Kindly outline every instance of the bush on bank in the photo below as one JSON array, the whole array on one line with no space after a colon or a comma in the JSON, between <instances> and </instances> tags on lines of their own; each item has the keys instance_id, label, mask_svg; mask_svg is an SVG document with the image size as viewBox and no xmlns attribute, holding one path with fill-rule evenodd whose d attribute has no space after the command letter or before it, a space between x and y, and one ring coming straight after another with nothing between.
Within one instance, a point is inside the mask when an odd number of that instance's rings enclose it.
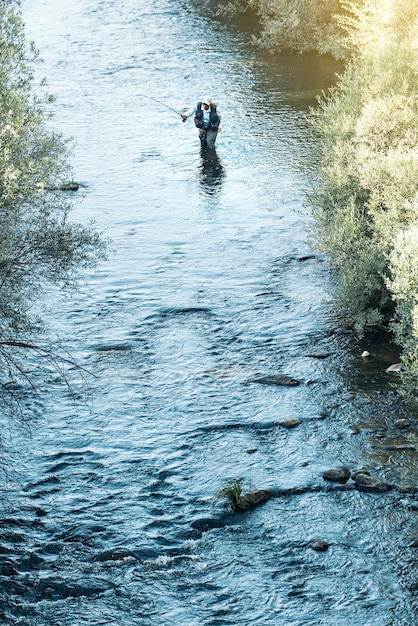
<instances>
[{"instance_id":1,"label":"bush on bank","mask_svg":"<svg viewBox=\"0 0 418 626\"><path fill-rule=\"evenodd\" d=\"M27 44L17 1L0 1L0 286L0 389L8 390L10 382L20 378L28 381L24 353L28 351L36 333L42 329L41 320L34 315L34 305L48 282L66 288L74 283L79 269L90 265L103 255L104 247L99 235L91 228L69 221L70 200L60 189L62 182L72 177L68 162L69 151L66 142L47 128L48 108L52 100L39 85L36 89L31 67L37 59L37 53L33 46ZM38 351L37 355L48 353L48 348Z\"/></svg>"},{"instance_id":2,"label":"bush on bank","mask_svg":"<svg viewBox=\"0 0 418 626\"><path fill-rule=\"evenodd\" d=\"M418 102L416 91L418 80L418 5L415 0L367 0L362 8L355 11L349 38L354 55L336 89L321 101L315 115L323 146L323 166L320 173L321 183L314 198L320 247L330 254L331 265L336 273L341 307L358 333L362 334L380 325L389 325L403 351L403 391L411 397L418 396L416 377L418 370L418 134Z\"/></svg>"}]
</instances>

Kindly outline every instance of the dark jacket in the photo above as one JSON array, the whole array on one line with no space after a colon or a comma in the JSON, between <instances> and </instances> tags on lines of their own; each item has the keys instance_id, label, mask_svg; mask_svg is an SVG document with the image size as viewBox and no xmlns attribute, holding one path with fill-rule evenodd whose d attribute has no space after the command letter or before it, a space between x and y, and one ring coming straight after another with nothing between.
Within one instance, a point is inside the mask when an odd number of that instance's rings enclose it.
<instances>
[{"instance_id":1,"label":"dark jacket","mask_svg":"<svg viewBox=\"0 0 418 626\"><path fill-rule=\"evenodd\" d=\"M208 128L212 130L218 130L220 123L220 118L217 113L217 109L216 104L212 103L210 107L210 115L209 124ZM196 109L196 113L194 119L196 127L201 129L205 128L203 121L203 117L202 102L198 102Z\"/></svg>"}]
</instances>

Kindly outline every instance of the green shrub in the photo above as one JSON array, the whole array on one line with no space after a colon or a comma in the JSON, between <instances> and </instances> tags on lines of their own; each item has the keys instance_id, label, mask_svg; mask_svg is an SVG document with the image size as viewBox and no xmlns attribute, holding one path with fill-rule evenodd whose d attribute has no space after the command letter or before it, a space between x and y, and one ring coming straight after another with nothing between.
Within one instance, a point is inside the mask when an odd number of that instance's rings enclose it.
<instances>
[{"instance_id":1,"label":"green shrub","mask_svg":"<svg viewBox=\"0 0 418 626\"><path fill-rule=\"evenodd\" d=\"M367 0L361 9L357 7L352 21L351 40L355 53L337 87L327 96L321 98L318 109L314 113L314 124L320 135L323 149L323 162L320 174L321 182L315 192L313 201L317 224L318 245L329 253L332 266L338 277L339 304L360 335L378 324L388 323L388 315L392 315L390 325L403 350L403 378L410 386L417 369L417 329L416 325L418 284L416 277L418 249L414 241L418 231L418 180L416 174L418 158L418 101L416 97L416 85L418 81L418 4L413 0Z\"/></svg>"}]
</instances>

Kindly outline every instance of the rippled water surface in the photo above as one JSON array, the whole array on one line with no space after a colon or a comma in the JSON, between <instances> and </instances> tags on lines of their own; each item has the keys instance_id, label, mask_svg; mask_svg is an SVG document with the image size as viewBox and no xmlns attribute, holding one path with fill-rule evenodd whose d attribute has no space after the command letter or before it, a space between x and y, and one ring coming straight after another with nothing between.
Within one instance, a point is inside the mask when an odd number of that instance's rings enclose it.
<instances>
[{"instance_id":1,"label":"rippled water surface","mask_svg":"<svg viewBox=\"0 0 418 626\"><path fill-rule=\"evenodd\" d=\"M179 0L111 0L56 3L51 0L23 0L23 12L29 35L40 49L50 89L57 97L53 127L74 139L74 178L83 185L75 200L74 219L95 222L113 244L108 259L74 294L46 296L45 313L51 331L93 376L87 375L88 388L70 371L77 403L53 373L43 381L40 396L33 404L32 432L14 432L7 454L9 469L2 482L3 507L0 534L1 617L4 623L33 626L106 624L155 626L263 625L406 626L416 622L415 596L418 588L414 548L417 503L413 491L417 480L415 415L400 405L384 371L396 356L387 345L352 345L334 322L325 261L309 247L307 233L310 221L304 198L310 184L306 173L316 162L316 144L306 116L318 93L334 81L336 68L330 60L283 55L272 59L253 48L247 37L193 13ZM218 102L223 118L215 155L201 155L192 119L183 125L178 114L195 103L206 92ZM343 465L353 470L366 467L374 476L403 488L383 494L369 494L324 483L322 471ZM213 497L226 482L241 477L248 489L269 488L278 496L250 512L232 513ZM280 374L291 376L302 384L292 387L257 384L253 379ZM301 424L289 430L280 425L284 419L299 419ZM328 543L328 551L311 549L315 538ZM394 422L406 416L412 425L403 430ZM365 347L374 354L370 361L359 358Z\"/></svg>"}]
</instances>

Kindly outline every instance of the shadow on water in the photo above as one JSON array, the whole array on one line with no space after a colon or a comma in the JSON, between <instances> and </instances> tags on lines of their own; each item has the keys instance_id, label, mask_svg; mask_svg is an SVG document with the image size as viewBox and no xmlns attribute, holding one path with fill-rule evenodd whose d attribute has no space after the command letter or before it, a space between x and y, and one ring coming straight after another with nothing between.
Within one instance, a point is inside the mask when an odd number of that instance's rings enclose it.
<instances>
[{"instance_id":1,"label":"shadow on water","mask_svg":"<svg viewBox=\"0 0 418 626\"><path fill-rule=\"evenodd\" d=\"M202 148L201 149L200 157L201 155L199 178L202 190L205 194L213 196L220 192L223 180L225 177L225 170L217 154L216 149Z\"/></svg>"}]
</instances>

